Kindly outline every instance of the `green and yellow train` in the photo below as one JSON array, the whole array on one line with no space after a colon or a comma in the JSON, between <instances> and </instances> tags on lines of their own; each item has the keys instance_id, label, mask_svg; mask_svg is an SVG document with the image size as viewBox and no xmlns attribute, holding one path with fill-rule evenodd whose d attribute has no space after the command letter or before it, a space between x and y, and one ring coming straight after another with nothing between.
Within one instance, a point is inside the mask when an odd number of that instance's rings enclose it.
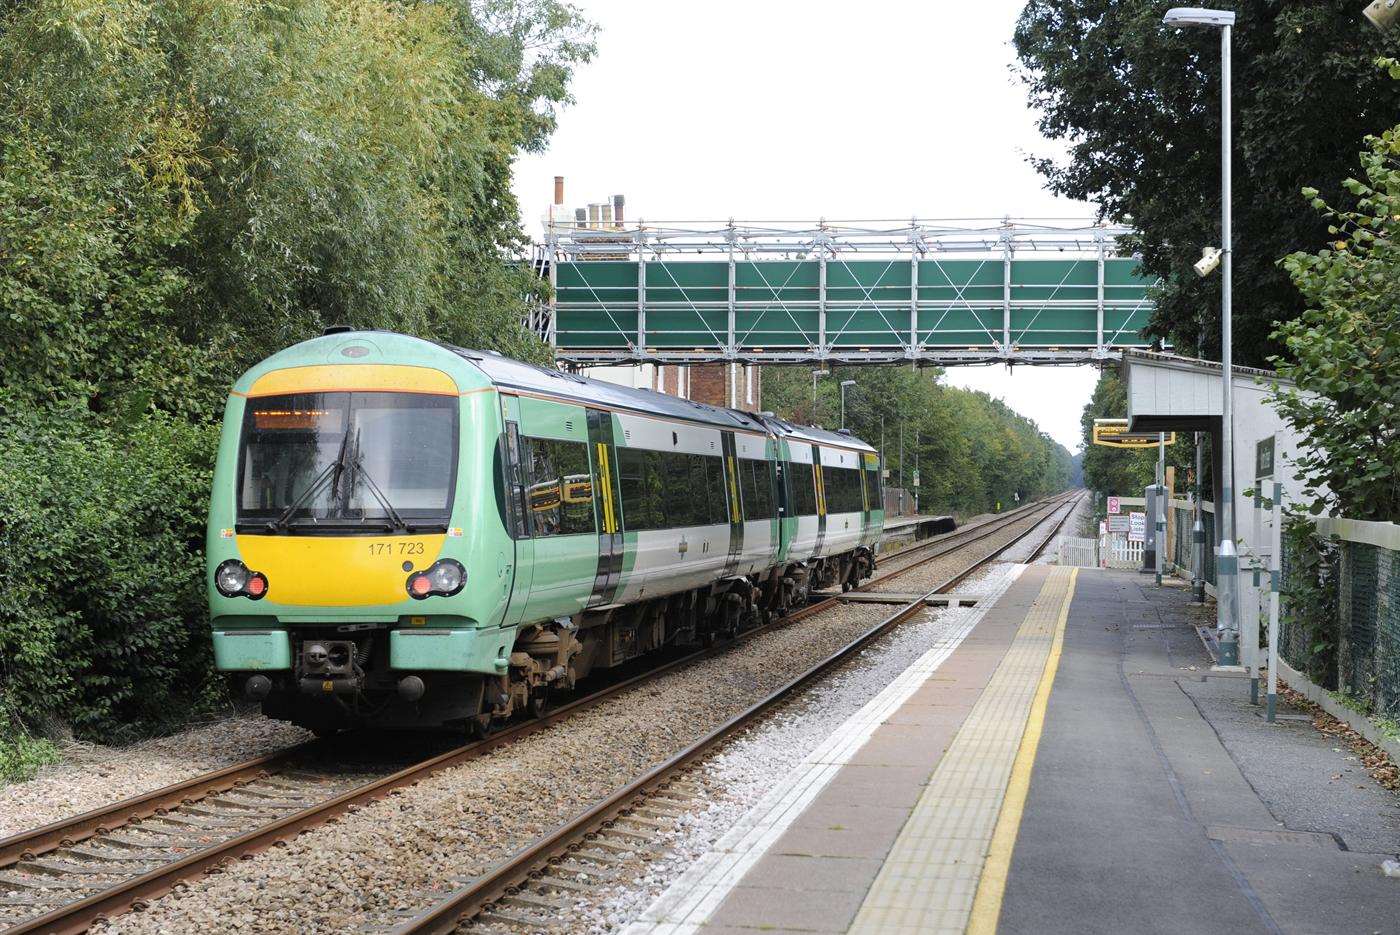
<instances>
[{"instance_id":1,"label":"green and yellow train","mask_svg":"<svg viewBox=\"0 0 1400 935\"><path fill-rule=\"evenodd\" d=\"M478 733L522 710L538 713L552 692L571 689L578 679L666 647L705 644L803 604L813 589L851 586L870 575L883 520L880 468L875 450L848 434L795 426L769 416L714 407L392 333L333 330L255 365L237 383L227 404L214 481L208 535L208 589L217 666L238 676L266 714L325 732L362 724L403 727L457 725Z\"/></svg>"}]
</instances>

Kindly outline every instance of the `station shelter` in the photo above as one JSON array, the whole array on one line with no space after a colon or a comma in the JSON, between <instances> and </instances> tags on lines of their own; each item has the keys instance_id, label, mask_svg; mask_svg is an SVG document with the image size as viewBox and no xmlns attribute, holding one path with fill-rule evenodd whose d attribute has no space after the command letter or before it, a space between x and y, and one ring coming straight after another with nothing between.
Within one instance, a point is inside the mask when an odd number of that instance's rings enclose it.
<instances>
[{"instance_id":1,"label":"station shelter","mask_svg":"<svg viewBox=\"0 0 1400 935\"><path fill-rule=\"evenodd\" d=\"M1266 657L1260 647L1260 629L1267 626L1267 590L1255 586L1253 574L1245 570L1255 556L1268 555L1272 530L1263 516L1262 537L1256 533L1254 488L1261 475L1267 476L1266 495L1277 481L1282 487L1284 507L1302 502L1302 485L1293 466L1305 441L1282 419L1270 401L1276 392L1294 390L1294 385L1271 370L1233 367L1233 478L1234 532L1241 569L1237 586L1240 660L1251 677L1257 677ZM1129 426L1131 432L1201 432L1209 435L1214 489L1208 500L1220 503L1222 398L1221 363L1149 351L1124 350L1121 367L1126 390ZM1206 547L1213 555L1221 537L1208 528Z\"/></svg>"}]
</instances>

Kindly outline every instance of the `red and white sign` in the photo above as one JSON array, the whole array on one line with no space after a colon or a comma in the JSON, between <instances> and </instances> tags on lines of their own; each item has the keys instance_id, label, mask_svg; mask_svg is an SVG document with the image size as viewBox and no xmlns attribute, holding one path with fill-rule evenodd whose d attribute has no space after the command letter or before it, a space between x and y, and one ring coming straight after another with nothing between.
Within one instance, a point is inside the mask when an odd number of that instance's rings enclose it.
<instances>
[{"instance_id":1,"label":"red and white sign","mask_svg":"<svg viewBox=\"0 0 1400 935\"><path fill-rule=\"evenodd\" d=\"M1110 515L1115 515L1121 513L1120 498L1117 496L1109 496L1107 499L1107 513Z\"/></svg>"}]
</instances>

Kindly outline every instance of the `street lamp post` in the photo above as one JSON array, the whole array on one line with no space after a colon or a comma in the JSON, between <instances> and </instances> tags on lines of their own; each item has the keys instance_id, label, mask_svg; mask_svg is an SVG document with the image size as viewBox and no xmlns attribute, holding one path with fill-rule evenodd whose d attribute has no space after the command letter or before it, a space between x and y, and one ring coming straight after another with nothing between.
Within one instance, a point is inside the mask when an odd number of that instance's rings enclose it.
<instances>
[{"instance_id":1,"label":"street lamp post","mask_svg":"<svg viewBox=\"0 0 1400 935\"><path fill-rule=\"evenodd\" d=\"M856 385L856 380L844 380L840 382L840 404L841 408L840 429L846 429L846 394L847 388Z\"/></svg>"},{"instance_id":2,"label":"street lamp post","mask_svg":"<svg viewBox=\"0 0 1400 935\"><path fill-rule=\"evenodd\" d=\"M1222 335L1221 352L1222 374L1221 495L1217 510L1219 528L1219 552L1217 560L1217 620L1220 666L1239 666L1239 633L1235 611L1238 559L1234 543L1232 395L1232 209L1231 102L1232 68L1231 64L1232 30L1236 18L1234 12L1196 8L1176 8L1168 11L1163 21L1167 26L1197 26L1220 28L1222 44L1222 236L1221 249L1222 287Z\"/></svg>"}]
</instances>

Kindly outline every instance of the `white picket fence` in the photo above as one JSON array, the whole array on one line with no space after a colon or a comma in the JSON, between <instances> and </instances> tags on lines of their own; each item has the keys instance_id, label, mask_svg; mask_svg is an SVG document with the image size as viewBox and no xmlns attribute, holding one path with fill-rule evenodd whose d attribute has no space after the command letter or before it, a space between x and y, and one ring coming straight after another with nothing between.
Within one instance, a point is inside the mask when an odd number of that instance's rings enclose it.
<instances>
[{"instance_id":1,"label":"white picket fence","mask_svg":"<svg viewBox=\"0 0 1400 935\"><path fill-rule=\"evenodd\" d=\"M1102 568L1135 569L1142 567L1144 548L1144 543L1140 541L1128 541L1126 534L1107 534L1099 539L1099 551Z\"/></svg>"},{"instance_id":2,"label":"white picket fence","mask_svg":"<svg viewBox=\"0 0 1400 935\"><path fill-rule=\"evenodd\" d=\"M1093 538L1085 538L1069 536L1060 536L1058 544L1058 564L1066 566L1099 568L1098 551L1098 540Z\"/></svg>"}]
</instances>

